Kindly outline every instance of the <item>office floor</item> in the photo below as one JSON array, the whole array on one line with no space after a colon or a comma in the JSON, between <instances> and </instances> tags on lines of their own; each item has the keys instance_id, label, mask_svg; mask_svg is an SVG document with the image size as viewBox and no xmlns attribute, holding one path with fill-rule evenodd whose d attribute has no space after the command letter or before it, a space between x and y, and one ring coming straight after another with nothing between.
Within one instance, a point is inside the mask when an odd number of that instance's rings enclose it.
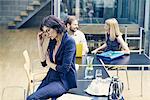
<instances>
[{"instance_id":1,"label":"office floor","mask_svg":"<svg viewBox=\"0 0 150 100\"><path fill-rule=\"evenodd\" d=\"M0 28L0 97L1 99L2 89L8 86L21 86L25 88L26 90L27 86L27 77L25 72L23 68L24 60L22 53L26 48L29 52L31 56L31 59L36 59L38 58L37 45L36 38L36 34L38 30L38 28L32 28L16 30L9 30L2 28ZM125 88L123 92L125 99L126 100L149 100L150 98L149 92L150 88L150 71L144 71L143 84L143 97L140 97L140 91L141 75L140 71L128 71L129 73L130 90L127 89L127 86L126 75L124 71L120 71L119 73L120 79L124 82L125 86ZM9 100L13 100L14 94L17 92L14 88L11 93L13 96L8 97L12 99ZM109 71L110 75L112 75L116 74L116 71ZM19 96L21 92L19 92L15 94Z\"/></svg>"}]
</instances>

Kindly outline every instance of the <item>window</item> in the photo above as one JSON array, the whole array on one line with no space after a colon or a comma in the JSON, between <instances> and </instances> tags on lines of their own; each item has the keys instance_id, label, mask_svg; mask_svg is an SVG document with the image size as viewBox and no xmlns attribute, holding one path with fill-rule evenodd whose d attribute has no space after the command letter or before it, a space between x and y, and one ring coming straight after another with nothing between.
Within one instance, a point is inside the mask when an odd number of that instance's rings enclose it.
<instances>
[{"instance_id":1,"label":"window","mask_svg":"<svg viewBox=\"0 0 150 100\"><path fill-rule=\"evenodd\" d=\"M103 24L105 20L106 19L114 17L115 18L119 21L120 24L127 24L134 23L138 23L139 4L139 0L61 0L61 14L60 14L62 19L69 15L75 15L79 17L79 19L80 23L93 24L98 24L102 23ZM77 11L78 10L80 11Z\"/></svg>"}]
</instances>

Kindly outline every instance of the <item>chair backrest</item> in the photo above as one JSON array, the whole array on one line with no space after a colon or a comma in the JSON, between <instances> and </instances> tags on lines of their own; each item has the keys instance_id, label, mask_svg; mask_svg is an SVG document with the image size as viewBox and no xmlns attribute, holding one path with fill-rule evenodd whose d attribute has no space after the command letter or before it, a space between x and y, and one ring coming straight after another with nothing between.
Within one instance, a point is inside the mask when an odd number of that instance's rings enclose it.
<instances>
[{"instance_id":1,"label":"chair backrest","mask_svg":"<svg viewBox=\"0 0 150 100\"><path fill-rule=\"evenodd\" d=\"M129 27L125 27L125 41L127 43L129 42L127 40L138 40L139 41L139 47L138 47L139 49L136 50L130 50L131 52L139 52L140 55L143 50L142 50L142 42L144 41L142 40L142 35L143 35L143 28L142 27L140 27L138 32L137 31L132 33L128 32L128 29ZM130 36L130 35L133 35L133 36ZM129 36L128 36L129 35Z\"/></svg>"},{"instance_id":2,"label":"chair backrest","mask_svg":"<svg viewBox=\"0 0 150 100\"><path fill-rule=\"evenodd\" d=\"M28 95L30 94L28 93L33 91L32 82L33 78L31 70L31 63L29 55L27 50L24 50L23 53L23 55L25 59L24 68L26 72L28 80L28 84L27 95Z\"/></svg>"},{"instance_id":3,"label":"chair backrest","mask_svg":"<svg viewBox=\"0 0 150 100\"><path fill-rule=\"evenodd\" d=\"M76 45L76 57L82 57L83 44L81 43L77 44Z\"/></svg>"},{"instance_id":4,"label":"chair backrest","mask_svg":"<svg viewBox=\"0 0 150 100\"><path fill-rule=\"evenodd\" d=\"M25 59L25 62L24 67L27 73L30 74L31 73L31 69L30 65L31 67L30 58L27 50L24 50L23 55Z\"/></svg>"}]
</instances>

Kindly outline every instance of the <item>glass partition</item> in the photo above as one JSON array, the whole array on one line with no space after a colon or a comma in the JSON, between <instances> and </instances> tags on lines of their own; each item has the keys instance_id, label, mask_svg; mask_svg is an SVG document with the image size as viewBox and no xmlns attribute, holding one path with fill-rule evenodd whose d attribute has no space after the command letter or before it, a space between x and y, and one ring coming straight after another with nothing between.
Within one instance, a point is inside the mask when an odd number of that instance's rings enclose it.
<instances>
[{"instance_id":1,"label":"glass partition","mask_svg":"<svg viewBox=\"0 0 150 100\"><path fill-rule=\"evenodd\" d=\"M76 0L59 0L61 1L60 4L60 18L64 20L68 15L75 15L76 4Z\"/></svg>"},{"instance_id":2,"label":"glass partition","mask_svg":"<svg viewBox=\"0 0 150 100\"><path fill-rule=\"evenodd\" d=\"M139 5L139 0L61 0L61 3L60 16L63 20L66 16L71 15L75 15L79 17L79 19L80 23L85 24L89 23L90 24L97 24L101 23L103 24L105 19L114 17L115 18L119 21L119 23L123 24L138 23Z\"/></svg>"}]
</instances>

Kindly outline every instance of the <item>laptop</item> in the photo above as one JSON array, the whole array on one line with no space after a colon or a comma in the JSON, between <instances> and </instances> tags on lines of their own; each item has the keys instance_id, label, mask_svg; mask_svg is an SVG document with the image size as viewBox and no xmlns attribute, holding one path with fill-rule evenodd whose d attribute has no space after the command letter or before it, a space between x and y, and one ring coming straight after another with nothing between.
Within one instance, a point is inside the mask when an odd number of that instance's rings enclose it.
<instances>
[{"instance_id":1,"label":"laptop","mask_svg":"<svg viewBox=\"0 0 150 100\"><path fill-rule=\"evenodd\" d=\"M97 57L102 59L103 60L110 61L114 59L118 58L124 55L124 53L119 51L106 51L108 52L104 52L100 54L95 55L97 56Z\"/></svg>"},{"instance_id":2,"label":"laptop","mask_svg":"<svg viewBox=\"0 0 150 100\"><path fill-rule=\"evenodd\" d=\"M76 57L82 57L82 53L83 45L82 43L78 43L80 44L76 44Z\"/></svg>"}]
</instances>

